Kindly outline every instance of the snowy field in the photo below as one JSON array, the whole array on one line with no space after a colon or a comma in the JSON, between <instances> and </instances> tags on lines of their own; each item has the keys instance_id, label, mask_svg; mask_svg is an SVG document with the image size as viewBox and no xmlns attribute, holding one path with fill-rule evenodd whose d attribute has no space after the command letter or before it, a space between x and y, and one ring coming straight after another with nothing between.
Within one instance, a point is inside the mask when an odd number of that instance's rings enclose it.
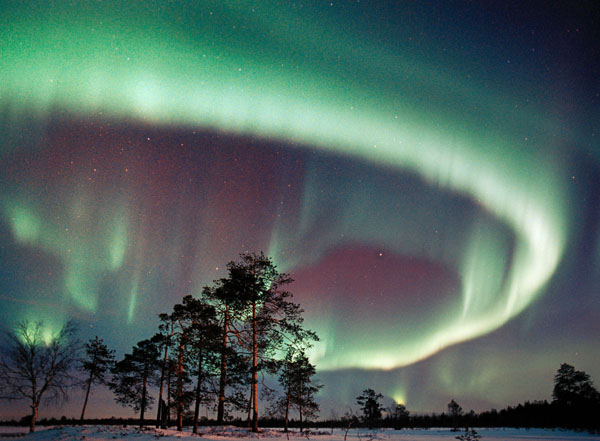
<instances>
[{"instance_id":1,"label":"snowy field","mask_svg":"<svg viewBox=\"0 0 600 441\"><path fill-rule=\"evenodd\" d=\"M4 440L16 439L28 441L101 441L117 440L150 441L159 439L165 441L180 441L201 439L210 441L241 440L287 441L286 435L279 430L265 429L261 434L253 434L244 429L230 427L204 428L200 429L200 436L191 434L191 428L186 428L182 433L172 430L162 430L148 427L141 431L135 427L107 426L95 426L69 427L39 427L34 434L25 434L23 427L0 427L0 437ZM527 430L511 429L477 429L483 440L528 441L600 441L600 436L570 431L534 429ZM364 430L351 430L348 434L348 441L432 441L453 440L462 432L453 432L448 429L383 430L372 431ZM329 431L313 431L307 436L296 432L290 433L289 439L299 441L305 439L309 441L343 441L345 430L335 429L333 434Z\"/></svg>"}]
</instances>

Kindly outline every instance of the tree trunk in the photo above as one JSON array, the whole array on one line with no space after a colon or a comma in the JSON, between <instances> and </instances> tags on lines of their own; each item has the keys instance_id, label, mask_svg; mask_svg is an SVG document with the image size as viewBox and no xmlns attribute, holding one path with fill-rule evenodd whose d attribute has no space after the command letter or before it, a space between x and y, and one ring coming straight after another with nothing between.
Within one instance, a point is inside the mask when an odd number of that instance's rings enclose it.
<instances>
[{"instance_id":1,"label":"tree trunk","mask_svg":"<svg viewBox=\"0 0 600 441\"><path fill-rule=\"evenodd\" d=\"M288 433L289 412L290 404L290 396L289 391L286 395L286 401L285 420L285 425L284 432L287 433Z\"/></svg>"},{"instance_id":2,"label":"tree trunk","mask_svg":"<svg viewBox=\"0 0 600 441\"><path fill-rule=\"evenodd\" d=\"M170 362L168 367L167 374L167 409L166 407L167 413L167 427L171 426L170 425L171 409L171 387L172 367Z\"/></svg>"},{"instance_id":3,"label":"tree trunk","mask_svg":"<svg viewBox=\"0 0 600 441\"><path fill-rule=\"evenodd\" d=\"M303 396L302 387L301 389L298 407L299 413L299 417L300 431L302 434L303 430L303 418L302 420L303 414L303 408L302 404L303 400Z\"/></svg>"},{"instance_id":4,"label":"tree trunk","mask_svg":"<svg viewBox=\"0 0 600 441\"><path fill-rule=\"evenodd\" d=\"M180 341L178 357L177 384L177 430L181 432L183 428L183 366L184 344L183 342L184 336L182 336L182 340Z\"/></svg>"},{"instance_id":5,"label":"tree trunk","mask_svg":"<svg viewBox=\"0 0 600 441\"><path fill-rule=\"evenodd\" d=\"M252 401L253 393L252 388L251 386L249 401L248 399L247 414L247 427L250 428L251 426L252 406Z\"/></svg>"},{"instance_id":6,"label":"tree trunk","mask_svg":"<svg viewBox=\"0 0 600 441\"><path fill-rule=\"evenodd\" d=\"M30 433L35 432L35 425L37 420L39 403L34 402L31 407L32 411L29 430Z\"/></svg>"},{"instance_id":7,"label":"tree trunk","mask_svg":"<svg viewBox=\"0 0 600 441\"><path fill-rule=\"evenodd\" d=\"M140 428L142 428L144 423L144 416L146 404L147 381L147 379L148 373L144 372L143 375L143 380L142 397L141 401L140 418Z\"/></svg>"},{"instance_id":8,"label":"tree trunk","mask_svg":"<svg viewBox=\"0 0 600 441\"><path fill-rule=\"evenodd\" d=\"M170 338L166 341L163 362L161 372L159 392L157 416L157 420L156 427L159 427L163 418L162 412L163 410L161 405L163 392L163 388L165 376L165 372L167 364L168 352L170 345Z\"/></svg>"},{"instance_id":9,"label":"tree trunk","mask_svg":"<svg viewBox=\"0 0 600 441\"><path fill-rule=\"evenodd\" d=\"M257 404L258 406L257 389L257 345L257 327L256 306L256 302L253 302L252 306L253 318L253 354L252 377L252 397L253 401L252 426L252 432L258 432L258 411Z\"/></svg>"},{"instance_id":10,"label":"tree trunk","mask_svg":"<svg viewBox=\"0 0 600 441\"><path fill-rule=\"evenodd\" d=\"M202 351L199 347L198 362L198 369L197 382L195 402L194 418L193 433L197 435L198 429L198 424L200 403L201 395L200 390L201 392L202 378Z\"/></svg>"},{"instance_id":11,"label":"tree trunk","mask_svg":"<svg viewBox=\"0 0 600 441\"><path fill-rule=\"evenodd\" d=\"M225 391L226 383L227 361L226 351L227 351L229 310L229 305L227 303L225 307L224 317L223 334L221 350L221 362L219 386L218 406L217 415L217 424L222 426L224 418Z\"/></svg>"},{"instance_id":12,"label":"tree trunk","mask_svg":"<svg viewBox=\"0 0 600 441\"><path fill-rule=\"evenodd\" d=\"M156 423L155 427L158 428L159 428L161 423L162 417L163 406L162 405L162 400L160 397L158 401Z\"/></svg>"},{"instance_id":13,"label":"tree trunk","mask_svg":"<svg viewBox=\"0 0 600 441\"><path fill-rule=\"evenodd\" d=\"M84 417L85 412L92 383L93 377L91 373L90 376L87 382L87 386L86 393L82 410L80 418L80 423L83 423Z\"/></svg>"}]
</instances>

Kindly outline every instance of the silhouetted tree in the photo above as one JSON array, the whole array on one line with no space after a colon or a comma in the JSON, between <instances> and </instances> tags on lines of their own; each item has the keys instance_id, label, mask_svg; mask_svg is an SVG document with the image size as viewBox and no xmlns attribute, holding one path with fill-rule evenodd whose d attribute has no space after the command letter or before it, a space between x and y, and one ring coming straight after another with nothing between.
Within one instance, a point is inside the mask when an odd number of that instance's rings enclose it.
<instances>
[{"instance_id":1,"label":"silhouetted tree","mask_svg":"<svg viewBox=\"0 0 600 441\"><path fill-rule=\"evenodd\" d=\"M379 401L384 395L375 392L372 388L364 389L361 395L357 397L357 404L360 405L363 412L363 421L370 429L376 426L382 418L382 409Z\"/></svg>"},{"instance_id":2,"label":"silhouetted tree","mask_svg":"<svg viewBox=\"0 0 600 441\"><path fill-rule=\"evenodd\" d=\"M153 340L159 345L162 356L159 395L160 400L157 418L157 424L165 425L171 415L163 415L170 410L173 401L176 417L177 430L182 431L184 417L191 404L195 401L193 421L195 422L193 432L197 434L200 404L207 401L207 396L214 395L214 386L210 390L204 385L210 381L209 369L214 375L215 365L215 354L218 346L220 329L217 323L215 308L212 304L207 303L208 297L203 293L202 298L198 299L188 295L183 298L182 303L174 305L172 314L160 314L161 324L159 328L160 332L154 336ZM167 404L162 400L165 381L167 385ZM192 390L192 376L196 376L196 387Z\"/></svg>"},{"instance_id":3,"label":"silhouetted tree","mask_svg":"<svg viewBox=\"0 0 600 441\"><path fill-rule=\"evenodd\" d=\"M114 350L109 350L101 338L100 340L97 335L95 338L90 340L85 346L85 351L86 357L81 359L79 369L87 374L87 379L85 382L85 387L86 393L81 413L80 420L83 421L90 391L93 384L106 384L107 380L105 376L115 362L114 354Z\"/></svg>"},{"instance_id":4,"label":"silhouetted tree","mask_svg":"<svg viewBox=\"0 0 600 441\"><path fill-rule=\"evenodd\" d=\"M303 421L307 419L314 418L318 413L319 407L315 400L315 395L322 386L314 383L311 378L316 372L315 366L311 364L308 358L303 351L297 351L289 347L285 358L281 363L279 379L278 380L283 390L283 395L276 399L271 409L272 414L284 415L285 427L285 432L288 432L289 417L290 409L293 408L297 409L299 416L300 428L303 432Z\"/></svg>"},{"instance_id":5,"label":"silhouetted tree","mask_svg":"<svg viewBox=\"0 0 600 441\"><path fill-rule=\"evenodd\" d=\"M410 416L410 412L409 412L404 404L397 403L389 409L389 418L394 428L399 429L405 427L408 422Z\"/></svg>"},{"instance_id":6,"label":"silhouetted tree","mask_svg":"<svg viewBox=\"0 0 600 441\"><path fill-rule=\"evenodd\" d=\"M450 417L452 422L453 429L455 432L458 428L459 420L463 413L463 410L461 406L453 399L448 403L447 409L448 407L448 413Z\"/></svg>"},{"instance_id":7,"label":"silhouetted tree","mask_svg":"<svg viewBox=\"0 0 600 441\"><path fill-rule=\"evenodd\" d=\"M287 274L279 273L271 260L262 254L240 254L240 261L228 263L229 285L233 292L237 292L241 312L246 318L247 328L237 331L236 336L242 345L249 352L251 377L250 408L253 432L258 432L258 372L265 370L273 370L275 353L287 343L297 347L309 347L312 341L318 340L315 333L302 328L303 319L301 315L303 311L298 305L289 301L291 294L283 288L293 281Z\"/></svg>"},{"instance_id":8,"label":"silhouetted tree","mask_svg":"<svg viewBox=\"0 0 600 441\"><path fill-rule=\"evenodd\" d=\"M345 433L344 434L344 441L347 441L347 436L351 428L357 426L359 422L359 418L356 416L350 407L349 410L344 414L340 420L344 428Z\"/></svg>"},{"instance_id":9,"label":"silhouetted tree","mask_svg":"<svg viewBox=\"0 0 600 441\"><path fill-rule=\"evenodd\" d=\"M204 385L209 378L209 370L214 364L215 360L215 356L218 352L219 346L220 328L217 323L215 309L212 305L200 301L196 301L192 309L193 315L193 323L190 336L191 348L189 352L194 368L192 368L196 376L196 386L194 392L194 402L195 400L193 423L193 433L198 433L199 411L201 402L210 394Z\"/></svg>"},{"instance_id":10,"label":"silhouetted tree","mask_svg":"<svg viewBox=\"0 0 600 441\"><path fill-rule=\"evenodd\" d=\"M589 375L582 371L578 371L571 365L563 363L558 370L554 378L553 401L553 408L557 410L559 419L564 427L572 427L594 429L600 428L598 421L598 414L600 414L600 394L595 388Z\"/></svg>"},{"instance_id":11,"label":"silhouetted tree","mask_svg":"<svg viewBox=\"0 0 600 441\"><path fill-rule=\"evenodd\" d=\"M183 431L183 414L184 408L185 396L184 383L189 383L189 376L187 370L183 368L185 366L187 346L189 345L192 328L197 321L197 317L198 311L201 307L201 302L188 295L183 298L183 302L174 306L171 318L175 325L175 334L177 342L177 348L176 352L177 362L177 381L175 398L175 402L177 414L177 431Z\"/></svg>"},{"instance_id":12,"label":"silhouetted tree","mask_svg":"<svg viewBox=\"0 0 600 441\"><path fill-rule=\"evenodd\" d=\"M323 385L315 383L312 378L316 373L316 369L315 365L311 364L308 358L303 351L299 351L295 358L293 359L291 368L292 376L293 406L298 410L301 433L303 430L303 422L316 418L318 416L319 406L315 400L317 392L321 389Z\"/></svg>"},{"instance_id":13,"label":"silhouetted tree","mask_svg":"<svg viewBox=\"0 0 600 441\"><path fill-rule=\"evenodd\" d=\"M185 351L182 370L179 370L180 364L178 354L175 354L171 361L172 369L172 375L170 379L170 386L167 391L170 393L169 408L173 411L175 424L178 431L183 431L183 419L189 417L189 410L194 400L192 364L187 352Z\"/></svg>"},{"instance_id":14,"label":"silhouetted tree","mask_svg":"<svg viewBox=\"0 0 600 441\"><path fill-rule=\"evenodd\" d=\"M166 386L166 393L162 396L166 396L166 402L164 403L165 411L162 415L163 423L163 427L169 427L171 424L173 405L172 406L173 399L176 395L177 385L177 367L178 363L175 355L171 354L167 360L164 383Z\"/></svg>"},{"instance_id":15,"label":"silhouetted tree","mask_svg":"<svg viewBox=\"0 0 600 441\"><path fill-rule=\"evenodd\" d=\"M236 361L237 353L231 340L231 336L235 336L236 332L235 321L239 319L239 312L242 308L241 300L238 295L237 287L233 280L229 278L224 278L214 282L216 283L211 287L204 287L203 294L211 303L215 308L215 312L220 331L218 352L219 354L219 363L218 367L219 383L217 395L217 424L223 424L225 416L225 407L227 402L226 389L229 386L237 386L244 382L239 370L235 369L239 364L239 360ZM236 399L230 400L230 402L236 403ZM236 393L232 394L235 398Z\"/></svg>"},{"instance_id":16,"label":"silhouetted tree","mask_svg":"<svg viewBox=\"0 0 600 441\"><path fill-rule=\"evenodd\" d=\"M578 371L571 365L563 363L558 370L554 378L554 387L552 395L555 403L569 407L588 404L598 400L598 392L593 385L589 375L583 371Z\"/></svg>"},{"instance_id":17,"label":"silhouetted tree","mask_svg":"<svg viewBox=\"0 0 600 441\"><path fill-rule=\"evenodd\" d=\"M41 321L30 322L25 320L17 324L14 330L7 333L6 338L7 343L0 352L0 398L10 400L27 400L31 409L31 415L29 419L29 432L34 432L41 400L59 401L67 399L70 388L76 384L76 379L72 374L80 349L80 344L75 338L76 330L73 322L69 322L54 334L46 334L44 326Z\"/></svg>"},{"instance_id":18,"label":"silhouetted tree","mask_svg":"<svg viewBox=\"0 0 600 441\"><path fill-rule=\"evenodd\" d=\"M125 407L132 407L136 412L140 411L140 428L144 423L144 416L145 412L152 404L154 400L148 393L148 385L156 381L156 373L160 367L158 346L150 340L144 340L139 342L134 346L131 354L125 354L124 358L113 366L111 372L113 377L109 386L116 396L116 401Z\"/></svg>"},{"instance_id":19,"label":"silhouetted tree","mask_svg":"<svg viewBox=\"0 0 600 441\"><path fill-rule=\"evenodd\" d=\"M171 341L175 332L174 327L174 319L168 314L163 313L158 315L160 320L159 328L159 332L153 336L151 340L154 343L161 354L160 371L158 406L157 407L157 418L156 427L161 427L166 428L166 425L169 418L168 411L168 407L164 399L164 395L163 391L167 372L169 352L171 347Z\"/></svg>"}]
</instances>

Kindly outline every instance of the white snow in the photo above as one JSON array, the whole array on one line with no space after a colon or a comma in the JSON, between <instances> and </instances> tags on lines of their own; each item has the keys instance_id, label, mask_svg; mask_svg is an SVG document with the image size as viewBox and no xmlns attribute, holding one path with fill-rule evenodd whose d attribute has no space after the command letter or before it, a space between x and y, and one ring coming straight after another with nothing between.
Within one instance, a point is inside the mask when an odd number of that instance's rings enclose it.
<instances>
[{"instance_id":1,"label":"white snow","mask_svg":"<svg viewBox=\"0 0 600 441\"><path fill-rule=\"evenodd\" d=\"M105 441L121 440L152 441L159 439L163 441L197 441L201 439L208 441L246 440L287 441L286 435L279 429L264 429L260 434L254 434L245 429L228 426L220 427L202 427L197 435L191 434L191 428L186 427L183 431L155 429L149 426L140 429L132 426L60 426L48 428L39 427L35 433L23 435L24 427L4 427L0 432L2 440L17 439L27 441ZM562 430L532 429L483 429L475 429L482 436L481 440L512 441L600 441L600 436L587 433ZM348 433L347 441L435 441L454 440L462 432L453 432L448 429L441 428L437 429L421 429L391 430L387 429L374 431L365 429L352 430ZM293 441L344 441L345 430L335 429L332 434L330 430L312 430L307 435L294 431L289 434L289 439ZM6 435L19 433L18 437Z\"/></svg>"}]
</instances>

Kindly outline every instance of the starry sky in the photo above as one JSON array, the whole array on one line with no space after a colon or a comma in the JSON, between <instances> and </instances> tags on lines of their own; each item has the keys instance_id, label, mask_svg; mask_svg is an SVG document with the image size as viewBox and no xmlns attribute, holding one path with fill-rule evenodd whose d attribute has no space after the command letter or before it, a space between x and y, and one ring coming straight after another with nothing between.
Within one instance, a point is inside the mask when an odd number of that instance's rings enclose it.
<instances>
[{"instance_id":1,"label":"starry sky","mask_svg":"<svg viewBox=\"0 0 600 441\"><path fill-rule=\"evenodd\" d=\"M310 354L325 387L320 394L321 417L344 413L364 388L371 387L414 412L442 412L453 397L466 409L485 410L537 399L550 399L553 374L564 361L600 380L600 118L599 11L594 1L564 3L433 1L176 1L1 1L0 16L0 319L7 328L24 319L43 320L48 335L72 318L79 322L83 340L98 335L120 354L156 330L157 314L225 274L225 264L243 252L264 252L296 280L289 288L305 310L306 323L322 337ZM99 390L88 416L130 415L112 403L109 393ZM77 393L65 408L42 411L41 416L68 414L80 405ZM0 417L14 417L15 406L0 402Z\"/></svg>"}]
</instances>

